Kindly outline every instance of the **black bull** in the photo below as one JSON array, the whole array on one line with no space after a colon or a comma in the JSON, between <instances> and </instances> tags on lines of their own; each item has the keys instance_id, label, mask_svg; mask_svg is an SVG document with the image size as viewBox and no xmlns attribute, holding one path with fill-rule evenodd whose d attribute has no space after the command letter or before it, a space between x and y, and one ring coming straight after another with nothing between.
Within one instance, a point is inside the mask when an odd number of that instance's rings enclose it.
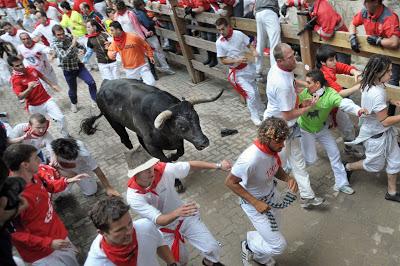
<instances>
[{"instance_id":1,"label":"black bull","mask_svg":"<svg viewBox=\"0 0 400 266\"><path fill-rule=\"evenodd\" d=\"M102 84L97 96L97 105L101 112L100 115L91 117L83 120L81 124L81 130L86 134L90 135L94 134L97 129L94 125L95 121L103 115L120 137L121 141L128 149L132 149L133 147L125 127L135 132L141 145L145 148L150 155L166 162L174 161L184 154L184 139L190 142L199 150L206 148L209 144L209 140L203 133L200 126L198 115L192 106L195 104L209 102L217 100L222 94L223 89L214 97L208 99L186 100L181 101L169 93L152 86L149 86L139 81L126 79L110 80L105 80ZM163 152L163 150L177 150L176 154L171 154L168 158Z\"/></svg>"}]
</instances>

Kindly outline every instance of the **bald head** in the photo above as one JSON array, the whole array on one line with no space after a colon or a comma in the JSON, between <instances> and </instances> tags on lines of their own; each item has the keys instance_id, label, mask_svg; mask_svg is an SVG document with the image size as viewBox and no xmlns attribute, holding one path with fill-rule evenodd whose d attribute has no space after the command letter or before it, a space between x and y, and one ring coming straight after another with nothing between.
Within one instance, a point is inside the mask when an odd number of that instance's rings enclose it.
<instances>
[{"instance_id":1,"label":"bald head","mask_svg":"<svg viewBox=\"0 0 400 266\"><path fill-rule=\"evenodd\" d=\"M292 50L291 46L285 43L280 43L273 49L273 54L278 66L282 69L288 71L293 71L296 67L296 62L293 49Z\"/></svg>"}]
</instances>

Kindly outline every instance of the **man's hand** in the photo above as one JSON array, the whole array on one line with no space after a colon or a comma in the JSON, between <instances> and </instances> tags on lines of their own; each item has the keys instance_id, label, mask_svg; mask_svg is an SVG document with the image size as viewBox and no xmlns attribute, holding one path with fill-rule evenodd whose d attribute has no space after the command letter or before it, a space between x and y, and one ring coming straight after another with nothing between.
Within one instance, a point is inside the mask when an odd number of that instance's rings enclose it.
<instances>
[{"instance_id":1,"label":"man's hand","mask_svg":"<svg viewBox=\"0 0 400 266\"><path fill-rule=\"evenodd\" d=\"M148 34L147 32L146 37L150 37L154 35L153 31L148 31Z\"/></svg>"},{"instance_id":2,"label":"man's hand","mask_svg":"<svg viewBox=\"0 0 400 266\"><path fill-rule=\"evenodd\" d=\"M155 61L154 57L149 57L150 62L153 64L155 64Z\"/></svg>"},{"instance_id":3,"label":"man's hand","mask_svg":"<svg viewBox=\"0 0 400 266\"><path fill-rule=\"evenodd\" d=\"M108 187L107 189L106 187L106 192L107 196L111 197L112 196L116 196L120 197L121 196L119 192L115 189L112 187Z\"/></svg>"},{"instance_id":4,"label":"man's hand","mask_svg":"<svg viewBox=\"0 0 400 266\"><path fill-rule=\"evenodd\" d=\"M78 50L78 55L80 56L84 56L85 55L85 51L81 49Z\"/></svg>"},{"instance_id":5,"label":"man's hand","mask_svg":"<svg viewBox=\"0 0 400 266\"><path fill-rule=\"evenodd\" d=\"M354 78L355 82L359 82L361 78L360 77L362 73L363 72L361 72L357 70L356 69L353 73Z\"/></svg>"},{"instance_id":6,"label":"man's hand","mask_svg":"<svg viewBox=\"0 0 400 266\"><path fill-rule=\"evenodd\" d=\"M258 212L263 214L270 210L271 208L268 204L263 201L257 200L257 201L254 205L255 208Z\"/></svg>"},{"instance_id":7,"label":"man's hand","mask_svg":"<svg viewBox=\"0 0 400 266\"><path fill-rule=\"evenodd\" d=\"M32 81L28 83L28 89L32 89L37 86L39 85L39 81Z\"/></svg>"},{"instance_id":8,"label":"man's hand","mask_svg":"<svg viewBox=\"0 0 400 266\"><path fill-rule=\"evenodd\" d=\"M298 192L298 186L296 180L293 178L289 178L289 180L287 182L288 187L291 192L296 193Z\"/></svg>"},{"instance_id":9,"label":"man's hand","mask_svg":"<svg viewBox=\"0 0 400 266\"><path fill-rule=\"evenodd\" d=\"M396 106L399 107L400 107L400 100L390 100L390 102L391 104Z\"/></svg>"},{"instance_id":10,"label":"man's hand","mask_svg":"<svg viewBox=\"0 0 400 266\"><path fill-rule=\"evenodd\" d=\"M181 206L174 211L176 216L179 217L186 217L195 215L198 211L198 207L197 207L196 203L188 203L190 204L185 204Z\"/></svg>"},{"instance_id":11,"label":"man's hand","mask_svg":"<svg viewBox=\"0 0 400 266\"><path fill-rule=\"evenodd\" d=\"M53 240L51 244L51 248L54 250L61 250L66 248L71 247L71 242L67 240L61 239L56 239L54 240Z\"/></svg>"},{"instance_id":12,"label":"man's hand","mask_svg":"<svg viewBox=\"0 0 400 266\"><path fill-rule=\"evenodd\" d=\"M57 85L56 84L52 86L51 86L53 90L57 92L61 92L61 88Z\"/></svg>"},{"instance_id":13,"label":"man's hand","mask_svg":"<svg viewBox=\"0 0 400 266\"><path fill-rule=\"evenodd\" d=\"M351 34L349 39L351 47L351 49L357 53L361 52L360 51L360 45L356 34Z\"/></svg>"},{"instance_id":14,"label":"man's hand","mask_svg":"<svg viewBox=\"0 0 400 266\"><path fill-rule=\"evenodd\" d=\"M378 36L374 36L372 35L367 37L367 42L371 45L377 46L381 46L381 42L383 38Z\"/></svg>"},{"instance_id":15,"label":"man's hand","mask_svg":"<svg viewBox=\"0 0 400 266\"><path fill-rule=\"evenodd\" d=\"M226 171L230 171L232 167L232 163L230 161L226 160L222 160L221 163L221 170Z\"/></svg>"},{"instance_id":16,"label":"man's hand","mask_svg":"<svg viewBox=\"0 0 400 266\"><path fill-rule=\"evenodd\" d=\"M358 112L358 116L360 117L364 115L368 115L369 113L367 109L365 108L361 108Z\"/></svg>"},{"instance_id":17,"label":"man's hand","mask_svg":"<svg viewBox=\"0 0 400 266\"><path fill-rule=\"evenodd\" d=\"M111 43L112 42L106 41L104 42L104 46L107 50L108 49Z\"/></svg>"},{"instance_id":18,"label":"man's hand","mask_svg":"<svg viewBox=\"0 0 400 266\"><path fill-rule=\"evenodd\" d=\"M75 47L77 43L77 38L74 36L73 36L71 44L71 47Z\"/></svg>"},{"instance_id":19,"label":"man's hand","mask_svg":"<svg viewBox=\"0 0 400 266\"><path fill-rule=\"evenodd\" d=\"M68 178L66 182L69 184L78 182L79 181L83 178L88 178L89 176L88 174L84 173L83 174L79 174L73 177L69 178Z\"/></svg>"},{"instance_id":20,"label":"man's hand","mask_svg":"<svg viewBox=\"0 0 400 266\"><path fill-rule=\"evenodd\" d=\"M238 58L237 57L236 61L238 64L245 63L249 62L248 61L248 59L244 56L242 56Z\"/></svg>"},{"instance_id":21,"label":"man's hand","mask_svg":"<svg viewBox=\"0 0 400 266\"><path fill-rule=\"evenodd\" d=\"M36 139L37 137L32 134L32 129L28 130L23 136L24 141L25 140L32 139Z\"/></svg>"}]
</instances>

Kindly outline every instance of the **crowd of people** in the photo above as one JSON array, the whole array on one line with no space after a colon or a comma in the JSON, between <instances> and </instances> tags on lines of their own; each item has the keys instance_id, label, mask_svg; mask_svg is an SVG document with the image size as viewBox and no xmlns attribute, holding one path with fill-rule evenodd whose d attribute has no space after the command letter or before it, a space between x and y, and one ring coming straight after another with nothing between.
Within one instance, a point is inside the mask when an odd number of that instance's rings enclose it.
<instances>
[{"instance_id":1,"label":"crowd of people","mask_svg":"<svg viewBox=\"0 0 400 266\"><path fill-rule=\"evenodd\" d=\"M78 112L78 77L87 85L91 101L91 108L96 108L97 84L91 73L99 70L102 79L112 80L121 78L136 79L154 87L159 73L174 74L163 51L179 52L179 46L175 41L156 36L156 26L174 29L170 22L161 20L145 8L148 3L157 2L168 5L168 1L133 0L131 4L120 0L88 0L53 2L42 0L26 1L2 0L0 4L2 34L0 38L0 90L14 93L29 115L25 122L13 126L0 121L0 227L0 265L78 265L77 249L68 237L68 231L52 204L69 193L76 183L84 196L94 196L98 189L97 176L108 197L98 200L88 214L98 233L86 257L85 265L133 265L146 266L159 265L158 257L168 265L188 265L189 257L186 241L202 253L202 265L225 265L220 262L221 245L200 218L199 207L195 202L183 202L174 186L175 180L187 177L191 170L209 169L228 171L225 185L240 197L240 205L254 227L241 243L242 263L247 266L252 260L262 265L275 265L274 256L284 253L287 243L280 229L280 211L295 202L299 190L300 207L322 206L326 200L314 192L306 166L317 162L316 141L321 144L328 156L335 179L332 190L350 195L355 193L349 181L352 171L380 172L385 168L388 180L386 200L400 202L400 194L396 188L397 176L400 171L400 152L395 125L400 122L400 115L394 114L400 101L387 99L385 84L399 86L400 67L384 55L372 55L363 70L351 65L351 55L337 52L329 45L321 45L316 52L316 68L308 71L303 79L295 78L296 59L294 47L281 42L280 17L287 17L289 7L307 10L309 20L303 29L313 31L324 40L332 39L337 31L349 32L349 45L356 54L362 49L357 36L357 27L364 26L368 45L394 50L400 47L400 31L398 15L379 0L363 0L364 7L356 14L348 28L341 16L327 0L286 0L280 7L277 0L234 1L226 0L180 0L177 5L194 18L200 13L207 12L256 19L257 33L255 38L233 28L225 17L221 17L212 25L199 23L202 38L216 43L216 53L208 51L204 64L213 67L220 63L229 67L228 80L235 90L246 99L251 121L258 129L255 141L240 154L234 164L225 159L218 163L199 161L165 163L141 150L135 150L132 157L134 168L129 170L125 201L112 185L83 142L71 137L66 117L52 97L53 93L62 93L54 66L60 67L67 85L71 113ZM338 144L332 134L332 128L337 128L344 141L344 152L356 158L353 162L343 162ZM337 74L353 75L357 85L344 89L337 81ZM256 81L266 81L266 106L262 103ZM56 122L61 138L55 138L49 131L52 121ZM264 59L269 46L270 69L265 74ZM287 183L287 189L282 192L277 189L277 179ZM361 102L357 104L349 96L361 93ZM13 259L11 245L16 247L20 257ZM130 210L141 218L132 221ZM215 27L219 35L205 29ZM352 122L359 119L359 130Z\"/></svg>"}]
</instances>

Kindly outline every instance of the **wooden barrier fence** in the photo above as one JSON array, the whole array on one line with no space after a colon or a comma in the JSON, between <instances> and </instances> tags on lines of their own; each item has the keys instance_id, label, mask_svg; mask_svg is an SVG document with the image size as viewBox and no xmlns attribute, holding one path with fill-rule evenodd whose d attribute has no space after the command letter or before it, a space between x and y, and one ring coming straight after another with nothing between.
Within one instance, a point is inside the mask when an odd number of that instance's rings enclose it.
<instances>
[{"instance_id":1,"label":"wooden barrier fence","mask_svg":"<svg viewBox=\"0 0 400 266\"><path fill-rule=\"evenodd\" d=\"M209 51L216 52L215 43L195 37L186 34L187 28L216 33L216 29L199 26L189 25L188 23L190 16L185 17L184 9L177 7L177 0L169 0L171 6L154 3L146 7L152 12L157 13L161 16L160 20L171 21L175 30L169 30L164 28L156 27L156 31L158 35L178 42L182 51L182 55L178 55L173 53L168 52L167 56L169 59L179 63L185 65L193 83L197 83L204 80L206 74L218 78L226 78L228 71L228 67L216 68L211 68L202 64L193 53L191 47L195 47ZM369 57L374 54L381 54L389 56L394 63L400 64L400 50L391 50L378 47L372 46L367 43L366 36L357 35L361 46L361 53L356 53L351 49L349 41L349 33L343 32L336 32L335 37L328 41L322 40L318 35L309 31L304 32L301 36L297 36L297 32L302 29L307 21L305 16L298 15L298 27L287 24L281 24L282 34L281 38L283 42L300 45L301 49L302 62L298 63L295 73L301 75L305 74L305 66L307 65L313 68L315 64L315 57L314 53L320 44L329 44L338 52L365 57ZM234 29L240 30L247 34L255 36L257 31L255 20L235 17L229 17L230 22ZM216 20L221 16L213 13L204 12L195 16L195 21L214 25ZM354 78L346 75L338 75L338 82L344 87L352 87L355 83ZM388 85L387 91L389 99L395 99L400 100L400 87Z\"/></svg>"}]
</instances>

